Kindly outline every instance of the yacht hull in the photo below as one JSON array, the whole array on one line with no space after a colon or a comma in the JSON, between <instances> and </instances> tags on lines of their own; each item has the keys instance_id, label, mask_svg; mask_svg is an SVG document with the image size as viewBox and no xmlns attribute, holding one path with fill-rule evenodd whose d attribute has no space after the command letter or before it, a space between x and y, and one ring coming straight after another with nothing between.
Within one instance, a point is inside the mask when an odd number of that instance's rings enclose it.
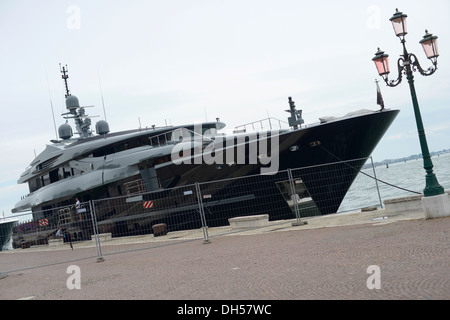
<instances>
[{"instance_id":1,"label":"yacht hull","mask_svg":"<svg viewBox=\"0 0 450 320\"><path fill-rule=\"evenodd\" d=\"M308 210L301 210L301 216L335 213L359 171L397 115L399 110L383 110L292 130L260 134L256 140L243 140L243 145L225 143L214 150L215 163L206 163L212 156L204 152L209 148L184 149L190 154L181 164L173 158L162 163L155 163L155 157L146 155L151 151L143 148L135 158L142 159L131 166L121 166L115 163L113 157L100 169L69 180L63 180L40 189L29 196L28 203L34 199L32 209L36 220L43 217L43 210L71 205L76 195L81 201L108 199L125 194L127 186L134 181L141 181L142 201L155 201L155 207L150 211L124 201L122 205L114 207L101 205L95 209L100 232L112 232L114 237L151 232L151 225L164 222L172 229L198 228L201 224L197 200L193 197L178 201L176 207L164 204L172 202L181 187L195 195L194 184L198 184L203 196L203 203L208 226L226 225L231 217L266 213L271 220L296 218L293 207L289 202L288 178L286 170L291 169L292 177L301 182L300 186L312 203ZM252 159L251 142L258 144L258 156L264 156L270 163ZM260 154L263 139L265 144L267 154ZM57 224L57 213L53 217L48 218ZM175 225L171 219L175 214L178 220ZM130 222L139 218L143 220L138 223ZM259 175L265 169L272 172ZM239 153L244 151L245 155L239 159Z\"/></svg>"},{"instance_id":2,"label":"yacht hull","mask_svg":"<svg viewBox=\"0 0 450 320\"><path fill-rule=\"evenodd\" d=\"M291 193L286 189L288 177L286 170L291 168L293 178L301 181L303 186L311 200L305 208L300 210L301 217L336 213L348 190L362 167L398 113L394 110L375 113L294 131L279 134L279 165L276 173L261 175L261 164L228 164L223 161L219 164L195 163L195 156L183 164L166 163L156 167L156 175L160 181L168 181L164 191L148 191L142 198L141 202L150 201L155 203L151 211L140 208L135 212L124 217L118 212L115 216L97 209L99 225L116 236L144 233L151 229L150 225L166 223L171 230L202 227L196 198L179 197L180 192L196 193L194 184L198 182L208 227L227 225L230 217L267 213L270 220L291 219L296 217L287 195ZM130 225L127 221L141 217L145 221L144 225ZM217 159L227 159L226 153L233 148L223 149L223 155L216 154ZM238 151L235 146L232 152L235 156ZM167 204L177 201L176 207ZM175 225L173 216L178 217Z\"/></svg>"}]
</instances>

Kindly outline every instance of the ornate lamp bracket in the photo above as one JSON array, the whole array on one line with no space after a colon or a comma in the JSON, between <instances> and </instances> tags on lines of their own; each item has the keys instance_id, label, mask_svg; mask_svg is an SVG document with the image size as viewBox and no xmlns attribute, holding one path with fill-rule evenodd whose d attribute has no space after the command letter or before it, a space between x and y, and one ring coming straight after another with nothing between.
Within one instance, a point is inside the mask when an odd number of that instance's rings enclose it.
<instances>
[{"instance_id":1,"label":"ornate lamp bracket","mask_svg":"<svg viewBox=\"0 0 450 320\"><path fill-rule=\"evenodd\" d=\"M406 64L404 59L402 57L400 58L399 58L397 62L398 72L398 76L396 80L390 80L388 79L388 75L385 75L383 78L387 85L391 87L394 87L400 84L402 80L402 74L404 70L405 64Z\"/></svg>"},{"instance_id":2,"label":"ornate lamp bracket","mask_svg":"<svg viewBox=\"0 0 450 320\"><path fill-rule=\"evenodd\" d=\"M425 70L421 67L417 58L414 54L409 54L409 59L411 62L413 72L414 71L419 71L421 75L425 76L429 76L433 74L437 69L437 62L433 62L433 66L430 67L426 70Z\"/></svg>"}]
</instances>

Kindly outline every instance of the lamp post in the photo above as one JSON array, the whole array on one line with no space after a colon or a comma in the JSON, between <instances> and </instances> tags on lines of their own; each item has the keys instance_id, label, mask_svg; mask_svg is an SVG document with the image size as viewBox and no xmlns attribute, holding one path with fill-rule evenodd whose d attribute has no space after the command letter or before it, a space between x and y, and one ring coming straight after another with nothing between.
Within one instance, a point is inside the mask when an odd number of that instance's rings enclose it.
<instances>
[{"instance_id":1,"label":"lamp post","mask_svg":"<svg viewBox=\"0 0 450 320\"><path fill-rule=\"evenodd\" d=\"M405 37L407 33L406 20L407 15L397 10L395 14L390 18L396 35L400 38L403 48L403 53L397 61L398 72L398 76L396 80L388 80L389 66L388 55L379 49L379 47L373 59L378 72L388 86L393 87L397 86L402 80L402 74L406 74L406 78L409 84L418 133L423 159L423 166L426 172L426 185L424 191L424 197L434 196L444 194L444 189L438 182L433 170L433 164L430 156L417 98L415 89L413 71L419 71L423 76L428 76L434 73L437 69L437 57L439 56L437 44L437 37L425 31L426 34L420 42L424 50L427 57L434 64L426 70L422 69L415 55L407 51Z\"/></svg>"}]
</instances>

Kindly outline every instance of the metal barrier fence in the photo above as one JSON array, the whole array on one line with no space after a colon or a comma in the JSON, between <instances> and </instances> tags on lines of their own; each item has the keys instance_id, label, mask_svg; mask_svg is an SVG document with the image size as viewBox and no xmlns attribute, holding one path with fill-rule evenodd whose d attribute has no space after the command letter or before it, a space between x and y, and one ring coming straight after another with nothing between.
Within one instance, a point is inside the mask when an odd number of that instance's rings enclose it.
<instances>
[{"instance_id":1,"label":"metal barrier fence","mask_svg":"<svg viewBox=\"0 0 450 320\"><path fill-rule=\"evenodd\" d=\"M306 217L337 212L348 189L357 175L361 166L366 162L365 158L318 166L314 166L283 171L273 175L258 175L200 183L152 192L129 194L125 196L85 202L78 207L74 205L35 212L31 220L27 222L22 221L14 228L12 246L15 250L7 250L1 253L8 259L0 259L0 272L9 272L81 259L92 258L102 261L105 255L174 244L187 241L200 240L208 244L213 237L258 227L297 223ZM365 206L377 204L376 182L372 179L371 183L364 183L367 188L362 193L352 197L361 200L356 207L347 206L349 210L361 209L361 203ZM32 264L23 265L22 256L25 252L34 255ZM244 223L244 230L232 225L229 219L237 217L236 221ZM22 218L16 214L15 218Z\"/></svg>"},{"instance_id":2,"label":"metal barrier fence","mask_svg":"<svg viewBox=\"0 0 450 320\"><path fill-rule=\"evenodd\" d=\"M32 213L26 213L14 216L16 226L13 229L11 240L9 244L13 250L5 250L1 252L0 265L0 272L7 272L16 271L89 258L103 259L97 241L97 237L92 236L99 233L96 229L96 225L91 202L81 203L82 204L48 209ZM30 255L32 259L26 259L27 262L24 264L23 254Z\"/></svg>"}]
</instances>

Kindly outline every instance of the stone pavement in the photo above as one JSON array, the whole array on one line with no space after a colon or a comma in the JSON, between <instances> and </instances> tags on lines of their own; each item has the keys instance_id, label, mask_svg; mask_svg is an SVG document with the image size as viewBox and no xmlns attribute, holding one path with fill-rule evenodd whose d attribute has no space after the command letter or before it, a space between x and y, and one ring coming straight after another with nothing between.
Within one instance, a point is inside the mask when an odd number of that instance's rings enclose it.
<instances>
[{"instance_id":1,"label":"stone pavement","mask_svg":"<svg viewBox=\"0 0 450 320\"><path fill-rule=\"evenodd\" d=\"M306 218L307 225L294 227L290 226L255 230L230 235L213 237L210 244L204 244L199 240L168 246L105 256L105 261L97 262L92 258L10 273L7 277L0 278L0 299L27 299L42 300L65 299L98 300L106 299L207 300L269 300L330 299L345 300L349 299L376 300L382 299L403 300L450 299L450 218L423 220L423 213L415 212L386 213L382 210L369 212ZM72 274L67 272L70 265L78 265L80 273L80 289L69 289L67 283ZM24 260L35 258L33 251L22 255ZM0 254L0 259L8 259L8 255Z\"/></svg>"}]
</instances>

